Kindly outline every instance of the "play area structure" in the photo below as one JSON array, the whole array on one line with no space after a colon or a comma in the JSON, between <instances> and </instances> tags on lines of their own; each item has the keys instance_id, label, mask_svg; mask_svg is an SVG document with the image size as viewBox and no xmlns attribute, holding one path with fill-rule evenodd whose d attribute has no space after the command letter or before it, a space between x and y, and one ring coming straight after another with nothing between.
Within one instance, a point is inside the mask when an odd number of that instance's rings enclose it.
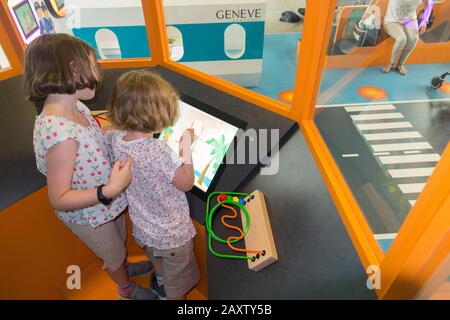
<instances>
[{"instance_id":1,"label":"play area structure","mask_svg":"<svg viewBox=\"0 0 450 320\"><path fill-rule=\"evenodd\" d=\"M261 191L257 190L250 194L238 192L223 192L215 191L208 194L206 203L205 226L208 236L208 248L213 255L220 258L247 260L249 269L253 271L258 271L278 260L278 258L264 195ZM173 150L179 150L178 142L183 131L189 128L195 128L196 136L192 147L196 193L209 191L211 185L236 133L236 128L216 118L189 105L185 102L180 101L181 116L178 122L161 133L159 138L167 142ZM237 236L229 235L226 241L217 236L213 229L214 219L220 209L226 209L232 212L232 215L222 215L221 220L223 225L227 227L231 232L238 232ZM213 240L226 245L236 253L244 253L247 255L235 255L219 253L213 248ZM106 111L97 111L92 114L101 128L110 125ZM209 135L220 132L221 136L217 140ZM244 240L244 248L235 247L243 240ZM241 226L236 225L239 210ZM235 220L233 225L224 220ZM217 167L211 166L213 160L217 163ZM208 155L215 156L208 162ZM192 98L183 98L192 102ZM199 172L199 167L204 169ZM229 128L223 128L224 124ZM225 138L228 132L229 137ZM202 142L205 146L201 147Z\"/></svg>"},{"instance_id":2,"label":"play area structure","mask_svg":"<svg viewBox=\"0 0 450 320\"><path fill-rule=\"evenodd\" d=\"M213 255L222 258L248 260L249 270L258 271L278 260L278 257L274 241L268 213L263 193L257 190L251 194L231 192L213 192L208 197L206 212L206 227L208 234L208 248ZM223 215L221 219L223 225L230 229L238 232L239 236L229 236L226 241L218 237L213 230L213 222L216 211L221 207L232 211L234 215ZM219 253L213 249L212 239L218 242L227 244L234 252L245 253L247 256L239 255L234 255ZM243 229L235 225L231 225L224 220L235 219L238 217L238 211L233 207L239 207ZM245 238L245 248L239 248L234 245ZM217 202L213 207L213 202L210 200L217 196Z\"/></svg>"},{"instance_id":3,"label":"play area structure","mask_svg":"<svg viewBox=\"0 0 450 320\"><path fill-rule=\"evenodd\" d=\"M261 75L264 38L265 0L234 0L223 3L223 1L205 1L167 0L165 4L166 21L170 55L171 59L243 86L257 86ZM123 59L151 57L140 0L113 1L105 0L93 1L77 0L53 1L47 0L46 5L54 14L51 19L55 31L74 35L88 42L98 53L98 57L104 59ZM19 25L23 40L27 44L41 34L39 15L40 8L33 4L41 1L10 0L8 4L15 21Z\"/></svg>"},{"instance_id":4,"label":"play area structure","mask_svg":"<svg viewBox=\"0 0 450 320\"><path fill-rule=\"evenodd\" d=\"M384 64L390 50L386 50L391 44L389 38L382 28L382 21L387 5L387 1L380 1L373 18L363 22L361 18L369 7L365 5L345 6L338 8L333 25L332 32L328 49L329 58L328 65L329 68L345 68L358 66L360 62L361 66ZM419 6L418 21L420 27L423 23L427 23L427 31L420 38L417 50L413 52L410 63L438 62L448 62L448 44L450 40L450 22L448 19L450 12L450 3L447 1L438 0L433 2L432 12L428 22L422 21L421 18L425 10L422 4ZM430 56L430 48L433 47L434 51ZM424 46L421 44L427 44L428 46Z\"/></svg>"},{"instance_id":5,"label":"play area structure","mask_svg":"<svg viewBox=\"0 0 450 320\"><path fill-rule=\"evenodd\" d=\"M102 262L58 220L49 202L45 178L37 171L32 141L36 109L22 94L24 49L36 38L46 33L66 33L82 39L95 49L104 76L94 99L86 102L100 127L109 125L107 109L112 88L119 77L129 70L147 68L157 72L178 91L180 116L175 123L154 136L178 153L180 136L187 129L193 129L195 134L192 150L195 179L193 189L186 194L197 235L194 240L195 253L200 267L201 280L188 295L188 299L450 299L450 183L449 111L450 103L450 0L434 1L431 23L420 38L406 65L410 73L404 77L396 71L386 74L379 72L389 59L394 40L388 37L376 21L360 21L368 6L355 5L339 6L337 0L310 1L301 23L301 34L268 34L266 29L273 0L97 0L0 0L0 183L0 299L116 299L116 287L102 269ZM130 220L125 212L128 228L127 248L129 262L146 259L143 251L133 240ZM71 289L66 283L74 267L81 271L81 289ZM389 0L380 0L379 15L384 15ZM148 286L150 278L144 278L138 283Z\"/></svg>"}]
</instances>

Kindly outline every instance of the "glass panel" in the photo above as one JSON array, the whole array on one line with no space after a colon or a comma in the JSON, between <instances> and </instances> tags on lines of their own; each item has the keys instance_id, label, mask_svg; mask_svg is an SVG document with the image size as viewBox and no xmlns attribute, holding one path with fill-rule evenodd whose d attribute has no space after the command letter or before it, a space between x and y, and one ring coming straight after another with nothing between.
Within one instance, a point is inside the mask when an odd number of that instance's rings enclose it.
<instances>
[{"instance_id":1,"label":"glass panel","mask_svg":"<svg viewBox=\"0 0 450 320\"><path fill-rule=\"evenodd\" d=\"M450 72L450 1L425 1L425 5L418 0L380 0L377 6L367 7L368 1L338 1L327 53L326 67L323 72L317 103L315 121L361 208L376 238L384 251L388 250L399 229L432 173L450 139L450 84L446 72Z\"/></svg>"},{"instance_id":2,"label":"glass panel","mask_svg":"<svg viewBox=\"0 0 450 320\"><path fill-rule=\"evenodd\" d=\"M4 51L2 46L0 44L0 70L9 68L10 66L9 60L8 59Z\"/></svg>"},{"instance_id":3,"label":"glass panel","mask_svg":"<svg viewBox=\"0 0 450 320\"><path fill-rule=\"evenodd\" d=\"M47 33L67 33L83 39L96 49L99 59L142 58L150 57L150 53L141 0L98 0L94 1L88 0L8 0L8 6L22 36L23 41L27 44L40 35Z\"/></svg>"},{"instance_id":4,"label":"glass panel","mask_svg":"<svg viewBox=\"0 0 450 320\"><path fill-rule=\"evenodd\" d=\"M296 69L298 44L301 39L301 33L305 11L306 0L164 0L165 14L171 59L201 71L224 79L254 91L291 105Z\"/></svg>"},{"instance_id":5,"label":"glass panel","mask_svg":"<svg viewBox=\"0 0 450 320\"><path fill-rule=\"evenodd\" d=\"M442 264L427 281L419 293L416 297L416 299L423 300L450 300L450 253Z\"/></svg>"}]
</instances>

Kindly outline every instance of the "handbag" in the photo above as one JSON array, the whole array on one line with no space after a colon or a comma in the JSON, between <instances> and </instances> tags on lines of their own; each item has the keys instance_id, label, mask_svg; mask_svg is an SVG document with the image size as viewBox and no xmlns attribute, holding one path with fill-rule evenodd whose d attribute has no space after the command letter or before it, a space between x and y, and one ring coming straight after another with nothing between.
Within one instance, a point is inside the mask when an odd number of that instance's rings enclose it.
<instances>
[{"instance_id":1,"label":"handbag","mask_svg":"<svg viewBox=\"0 0 450 320\"><path fill-rule=\"evenodd\" d=\"M359 20L354 26L354 30L353 34L358 46L372 46L376 45L377 40L380 29L377 27L376 20L376 15L371 13L367 18Z\"/></svg>"}]
</instances>

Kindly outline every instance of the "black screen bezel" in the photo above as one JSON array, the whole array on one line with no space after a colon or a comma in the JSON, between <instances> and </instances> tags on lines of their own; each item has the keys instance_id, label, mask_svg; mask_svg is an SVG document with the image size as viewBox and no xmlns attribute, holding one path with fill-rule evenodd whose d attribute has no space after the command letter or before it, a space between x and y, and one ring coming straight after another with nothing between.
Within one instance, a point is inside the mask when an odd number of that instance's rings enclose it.
<instances>
[{"instance_id":1,"label":"black screen bezel","mask_svg":"<svg viewBox=\"0 0 450 320\"><path fill-rule=\"evenodd\" d=\"M204 112L223 121L240 129L245 130L247 126L246 122L229 114L217 109L210 105L206 103L196 99L184 93L180 93L180 100L199 110ZM190 192L201 199L206 200L208 196L211 192L214 192L218 182L224 171L227 164L223 160L217 171L212 182L206 191L203 190L194 185L193 189ZM224 158L225 159L232 148L234 149L236 145L237 136L236 134ZM159 134L157 136L159 139Z\"/></svg>"}]
</instances>

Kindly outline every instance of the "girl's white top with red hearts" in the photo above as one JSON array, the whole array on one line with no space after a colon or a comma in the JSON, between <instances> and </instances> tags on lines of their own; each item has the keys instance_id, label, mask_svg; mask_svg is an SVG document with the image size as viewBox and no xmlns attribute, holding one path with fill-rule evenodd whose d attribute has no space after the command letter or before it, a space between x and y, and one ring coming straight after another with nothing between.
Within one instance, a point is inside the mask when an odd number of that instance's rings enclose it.
<instances>
[{"instance_id":1,"label":"girl's white top with red hearts","mask_svg":"<svg viewBox=\"0 0 450 320\"><path fill-rule=\"evenodd\" d=\"M89 122L90 126L86 127L62 117L50 115L36 117L34 129L34 138L33 142L36 159L37 167L40 172L45 175L47 174L47 166L46 155L49 149L55 145L69 139L77 141L78 147L72 182L72 189L77 190L96 188L103 184L108 184L112 168L111 163L111 158L104 134L91 114L89 109L83 104L80 101L77 105L78 111L84 115ZM90 225L95 228L114 219L126 208L127 204L126 198L124 192L108 206L102 204L98 204L94 206L72 211L57 211L58 217L65 222L83 225Z\"/></svg>"}]
</instances>

